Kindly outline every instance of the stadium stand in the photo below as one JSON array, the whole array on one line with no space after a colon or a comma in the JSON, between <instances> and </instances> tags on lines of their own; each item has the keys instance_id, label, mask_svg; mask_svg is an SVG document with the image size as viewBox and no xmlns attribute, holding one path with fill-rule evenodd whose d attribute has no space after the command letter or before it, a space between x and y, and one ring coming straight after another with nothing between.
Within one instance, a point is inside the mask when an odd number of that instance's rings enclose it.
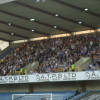
<instances>
[{"instance_id":1,"label":"stadium stand","mask_svg":"<svg viewBox=\"0 0 100 100\"><path fill-rule=\"evenodd\" d=\"M81 96L78 98L76 99L79 100L100 100L100 91L88 91L88 93L83 96Z\"/></svg>"},{"instance_id":2,"label":"stadium stand","mask_svg":"<svg viewBox=\"0 0 100 100\"><path fill-rule=\"evenodd\" d=\"M0 0L0 40L2 44L0 47L0 100L100 100L100 1L98 0ZM7 45L3 45L3 42L6 42Z\"/></svg>"},{"instance_id":3,"label":"stadium stand","mask_svg":"<svg viewBox=\"0 0 100 100\"><path fill-rule=\"evenodd\" d=\"M52 100L73 100L76 96L75 95L75 91L69 91L67 92L63 91L65 92L62 91L60 92L38 92L32 93L31 94L48 94L52 94L53 97ZM18 93L20 92L16 92L12 93L0 93L0 98L3 100L11 100L12 98L12 94L30 94L31 93L29 93L22 92ZM18 98L13 100L22 100L20 98L24 99L25 100L26 100L25 96L23 95L20 96L20 95L17 97ZM37 96L35 97L36 99L34 100L41 100L39 98L41 97ZM84 94L84 95L88 93L87 92L83 92L85 93L82 93L83 94L78 96L82 96ZM27 100L32 100L32 97L31 97ZM45 98L45 95L44 96Z\"/></svg>"},{"instance_id":4,"label":"stadium stand","mask_svg":"<svg viewBox=\"0 0 100 100\"><path fill-rule=\"evenodd\" d=\"M5 52L0 55L0 59L3 59L5 56L10 54L12 50L13 51L15 48L8 48Z\"/></svg>"},{"instance_id":5,"label":"stadium stand","mask_svg":"<svg viewBox=\"0 0 100 100\"><path fill-rule=\"evenodd\" d=\"M35 61L38 61L39 63L39 65L37 69L32 71L34 72L32 73L41 73L58 72L65 72L70 71L72 70L71 66L75 64L81 57L92 57L92 62L89 67L90 68L82 69L83 70L95 70L99 69L100 65L100 60L99 58L97 62L97 58L100 56L98 56L94 58L91 56L98 53L100 53L100 34L84 34L86 35L81 35L68 37L53 39L44 40L40 41L36 41L32 42L24 43L18 48L12 52L4 58L2 63L0 64L1 68L1 75L7 75L9 72L10 74L13 72L18 71L22 68L23 68L27 65ZM79 65L78 67L80 67ZM13 74L15 74L14 72Z\"/></svg>"},{"instance_id":6,"label":"stadium stand","mask_svg":"<svg viewBox=\"0 0 100 100\"><path fill-rule=\"evenodd\" d=\"M39 96L41 97L37 96L36 97L34 96L33 98L31 94L35 94L33 95L38 94L52 94L52 100L100 100L100 91L96 92L98 91L89 91L83 92L77 95L74 94L77 92L73 91L65 91L67 92L63 91L59 92L55 91L56 92L52 91L53 92L36 92L32 93L22 92L18 92L4 93L0 93L0 99L3 100L12 100L12 95L15 94L19 96L16 96L18 97L13 100L28 100L26 99L31 100L34 98L36 100L41 100L38 98L42 97L40 98L45 97L47 96ZM23 95L18 95L20 94L21 94ZM28 94L29 98L27 96ZM26 96L24 95L27 94Z\"/></svg>"},{"instance_id":7,"label":"stadium stand","mask_svg":"<svg viewBox=\"0 0 100 100\"><path fill-rule=\"evenodd\" d=\"M90 96L83 99L80 100L100 100L100 94L94 94Z\"/></svg>"}]
</instances>

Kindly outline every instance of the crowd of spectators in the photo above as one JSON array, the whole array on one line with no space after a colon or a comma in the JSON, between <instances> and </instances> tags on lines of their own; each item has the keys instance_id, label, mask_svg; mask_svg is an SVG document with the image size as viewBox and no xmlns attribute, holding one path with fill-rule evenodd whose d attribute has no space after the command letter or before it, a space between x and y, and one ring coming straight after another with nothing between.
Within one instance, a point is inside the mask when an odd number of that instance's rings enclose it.
<instances>
[{"instance_id":1,"label":"crowd of spectators","mask_svg":"<svg viewBox=\"0 0 100 100\"><path fill-rule=\"evenodd\" d=\"M74 64L77 61L82 57L86 57L88 56L92 57L93 53L94 54L100 53L100 34L84 34L82 35L73 35L68 37L58 38L49 39L45 40L33 41L25 43L24 43L18 48L13 51L8 55L1 60L0 61L0 75L5 75L10 74L13 72L18 71L22 68L23 68L30 63L34 62L32 61L38 61L39 63L39 67L33 72L42 73L57 72L58 67L63 69L63 71L69 71L69 69L73 63ZM93 61L95 61L96 65L98 65L100 68L100 54L97 62L94 58ZM93 65L92 62L91 64ZM91 70L90 66L89 67Z\"/></svg>"},{"instance_id":2,"label":"crowd of spectators","mask_svg":"<svg viewBox=\"0 0 100 100\"><path fill-rule=\"evenodd\" d=\"M100 69L100 53L96 53L92 54L92 55L91 59L92 58L91 62L89 66L89 70L93 70ZM100 49L100 48L99 47L99 49Z\"/></svg>"}]
</instances>

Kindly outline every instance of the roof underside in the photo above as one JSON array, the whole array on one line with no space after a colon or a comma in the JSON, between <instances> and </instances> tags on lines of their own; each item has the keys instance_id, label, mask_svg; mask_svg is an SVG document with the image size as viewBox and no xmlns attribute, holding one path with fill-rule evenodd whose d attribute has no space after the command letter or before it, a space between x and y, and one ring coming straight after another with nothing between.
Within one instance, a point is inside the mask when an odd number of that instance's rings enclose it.
<instances>
[{"instance_id":1,"label":"roof underside","mask_svg":"<svg viewBox=\"0 0 100 100\"><path fill-rule=\"evenodd\" d=\"M0 39L7 41L12 41L17 40L26 39L44 36L48 36L58 34L65 33L69 33L91 29L96 29L100 27L100 1L98 0L45 0L45 2L34 2L37 0L16 0L16 1L0 4ZM89 11L84 11L85 8L89 9L87 10ZM34 21L30 21L30 19L35 19ZM78 22L82 22L82 24L78 24ZM33 32L31 31L32 29L36 31ZM55 16L55 14L58 14L58 16ZM54 28L54 26L57 26L57 28ZM11 35L11 33L14 33L14 35ZM8 24L9 22L9 26ZM10 24L11 22L11 26Z\"/></svg>"}]
</instances>

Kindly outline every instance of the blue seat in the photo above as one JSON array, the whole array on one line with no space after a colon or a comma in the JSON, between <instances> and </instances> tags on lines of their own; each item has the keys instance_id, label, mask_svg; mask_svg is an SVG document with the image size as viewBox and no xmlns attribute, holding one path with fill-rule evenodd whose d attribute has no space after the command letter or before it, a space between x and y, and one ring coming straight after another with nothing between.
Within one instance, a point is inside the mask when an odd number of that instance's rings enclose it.
<instances>
[{"instance_id":1,"label":"blue seat","mask_svg":"<svg viewBox=\"0 0 100 100\"><path fill-rule=\"evenodd\" d=\"M2 54L0 55L0 59L4 58L6 55L11 54L9 53L15 49L16 48L10 48Z\"/></svg>"},{"instance_id":2,"label":"blue seat","mask_svg":"<svg viewBox=\"0 0 100 100\"><path fill-rule=\"evenodd\" d=\"M75 93L75 91L68 92L64 91L63 93L63 91L59 92L54 92L50 91L52 92L35 92L31 94L44 94L49 93L47 94L52 94L53 99L51 100L65 100L69 99L72 100L71 97L72 99ZM17 92L15 93L0 93L0 100L12 100L12 94L27 94L29 93L23 92L19 92L21 93ZM24 96L19 96L19 95L15 97L16 99L17 100L33 100L34 97L34 100L41 100L41 98L46 97L45 95L36 96L32 97ZM49 97L50 97L51 96L49 96ZM47 97L48 97L48 96L47 96Z\"/></svg>"}]
</instances>

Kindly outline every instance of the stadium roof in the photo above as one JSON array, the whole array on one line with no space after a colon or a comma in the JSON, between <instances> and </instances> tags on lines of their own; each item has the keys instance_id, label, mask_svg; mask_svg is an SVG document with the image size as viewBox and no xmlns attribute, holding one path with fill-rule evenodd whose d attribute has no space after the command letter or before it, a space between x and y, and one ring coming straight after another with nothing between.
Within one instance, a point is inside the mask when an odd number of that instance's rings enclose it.
<instances>
[{"instance_id":1,"label":"stadium roof","mask_svg":"<svg viewBox=\"0 0 100 100\"><path fill-rule=\"evenodd\" d=\"M40 37L44 36L48 36L63 33L70 33L78 31L89 30L94 30L99 28L100 26L100 1L98 0L45 0L45 2L36 2L36 0L8 0L13 2L11 2L0 4L0 38L1 40L10 41L26 39Z\"/></svg>"}]
</instances>

